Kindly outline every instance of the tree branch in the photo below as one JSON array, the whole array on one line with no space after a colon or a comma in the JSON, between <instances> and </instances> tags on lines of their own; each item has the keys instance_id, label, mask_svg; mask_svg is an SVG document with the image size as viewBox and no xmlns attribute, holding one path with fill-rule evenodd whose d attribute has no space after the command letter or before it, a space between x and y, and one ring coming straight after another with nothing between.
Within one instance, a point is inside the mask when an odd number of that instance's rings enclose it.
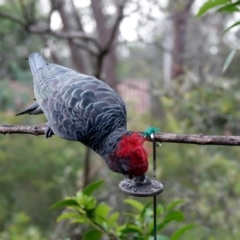
<instances>
[{"instance_id":1,"label":"tree branch","mask_svg":"<svg viewBox=\"0 0 240 240\"><path fill-rule=\"evenodd\" d=\"M48 26L42 27L44 26L29 25L24 21L10 14L0 11L0 18L8 19L26 28L27 31L31 33L38 34L48 34L54 36L58 38L67 39L81 39L86 40L92 42L100 51L101 49L101 47L96 39L83 32L79 31L52 31L49 26L50 22L51 12L48 21Z\"/></svg>"},{"instance_id":2,"label":"tree branch","mask_svg":"<svg viewBox=\"0 0 240 240\"><path fill-rule=\"evenodd\" d=\"M118 14L114 24L112 28L112 31L108 40L104 48L105 51L107 52L111 51L112 47L112 43L113 43L118 31L119 27L120 24L124 17L125 17L123 11L124 13L124 8L127 1L128 0L123 0L122 5L121 3L118 7Z\"/></svg>"},{"instance_id":3,"label":"tree branch","mask_svg":"<svg viewBox=\"0 0 240 240\"><path fill-rule=\"evenodd\" d=\"M93 56L96 57L98 54L96 51L92 50L89 46L84 43L84 44L81 43L76 41L72 41L73 44L79 48L87 52Z\"/></svg>"},{"instance_id":4,"label":"tree branch","mask_svg":"<svg viewBox=\"0 0 240 240\"><path fill-rule=\"evenodd\" d=\"M16 17L13 15L9 14L5 12L0 11L0 18L7 19L11 20L12 21L21 25L21 26L25 26L26 23L17 17Z\"/></svg>"},{"instance_id":5,"label":"tree branch","mask_svg":"<svg viewBox=\"0 0 240 240\"><path fill-rule=\"evenodd\" d=\"M216 145L235 146L240 146L240 136L220 136L197 134L198 135L190 134L182 134L164 133L156 133L155 136L157 142L166 142L177 143L188 144L207 145Z\"/></svg>"},{"instance_id":6,"label":"tree branch","mask_svg":"<svg viewBox=\"0 0 240 240\"><path fill-rule=\"evenodd\" d=\"M155 134L156 141L159 142L179 143L186 144L209 145L215 145L236 146L240 146L240 136L213 136L200 134L196 135L190 134L181 134L165 133L161 133L159 132ZM45 126L38 126L10 125L0 125L0 134L29 134L37 136L40 135L44 135L45 131ZM147 140L151 141L150 139Z\"/></svg>"},{"instance_id":7,"label":"tree branch","mask_svg":"<svg viewBox=\"0 0 240 240\"><path fill-rule=\"evenodd\" d=\"M43 125L44 126L32 126L14 125L0 125L0 134L29 134L34 135L36 136L45 134L45 128L47 128Z\"/></svg>"},{"instance_id":8,"label":"tree branch","mask_svg":"<svg viewBox=\"0 0 240 240\"><path fill-rule=\"evenodd\" d=\"M83 32L77 31L53 31L47 27L31 26L29 26L28 29L29 32L39 34L45 34L43 33L49 34L56 37L64 39L71 39L78 38L90 41L96 45L100 50L101 48L96 39Z\"/></svg>"}]
</instances>

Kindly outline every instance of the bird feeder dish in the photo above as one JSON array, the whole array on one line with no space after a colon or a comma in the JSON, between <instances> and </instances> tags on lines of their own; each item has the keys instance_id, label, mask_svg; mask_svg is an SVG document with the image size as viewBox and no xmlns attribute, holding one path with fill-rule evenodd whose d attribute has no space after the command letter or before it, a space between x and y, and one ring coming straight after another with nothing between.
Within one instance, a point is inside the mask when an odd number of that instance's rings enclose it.
<instances>
[{"instance_id":1,"label":"bird feeder dish","mask_svg":"<svg viewBox=\"0 0 240 240\"><path fill-rule=\"evenodd\" d=\"M137 182L133 179L126 179L122 180L119 184L119 188L126 194L138 197L144 197L155 196L163 192L164 186L159 181L151 179L146 177L146 179L142 182Z\"/></svg>"}]
</instances>

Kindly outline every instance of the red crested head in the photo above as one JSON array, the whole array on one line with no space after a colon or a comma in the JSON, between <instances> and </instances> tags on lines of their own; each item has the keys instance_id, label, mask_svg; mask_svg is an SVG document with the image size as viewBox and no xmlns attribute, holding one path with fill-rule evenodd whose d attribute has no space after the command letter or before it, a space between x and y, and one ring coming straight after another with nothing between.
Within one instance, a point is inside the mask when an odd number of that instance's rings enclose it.
<instances>
[{"instance_id":1,"label":"red crested head","mask_svg":"<svg viewBox=\"0 0 240 240\"><path fill-rule=\"evenodd\" d=\"M120 163L120 164L125 171L126 172L122 171L122 173L126 175L127 174L131 177L138 176L142 176L148 169L148 158L146 149L143 146L145 139L143 136L138 133L133 133L129 135L125 134L121 139L118 144L117 148L114 154L116 162L118 159ZM114 164L114 157L112 160L112 164Z\"/></svg>"}]
</instances>

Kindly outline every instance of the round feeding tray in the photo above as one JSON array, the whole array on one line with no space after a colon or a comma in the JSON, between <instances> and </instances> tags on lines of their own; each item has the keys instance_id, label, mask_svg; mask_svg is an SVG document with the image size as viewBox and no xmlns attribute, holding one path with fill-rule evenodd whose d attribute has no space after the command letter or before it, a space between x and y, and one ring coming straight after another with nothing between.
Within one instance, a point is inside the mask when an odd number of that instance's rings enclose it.
<instances>
[{"instance_id":1,"label":"round feeding tray","mask_svg":"<svg viewBox=\"0 0 240 240\"><path fill-rule=\"evenodd\" d=\"M159 194L163 191L164 187L159 181L148 178L148 181L145 181L141 183L135 183L137 182L133 179L126 179L122 180L119 184L120 189L125 193L129 195L141 197L145 197L154 196Z\"/></svg>"}]
</instances>

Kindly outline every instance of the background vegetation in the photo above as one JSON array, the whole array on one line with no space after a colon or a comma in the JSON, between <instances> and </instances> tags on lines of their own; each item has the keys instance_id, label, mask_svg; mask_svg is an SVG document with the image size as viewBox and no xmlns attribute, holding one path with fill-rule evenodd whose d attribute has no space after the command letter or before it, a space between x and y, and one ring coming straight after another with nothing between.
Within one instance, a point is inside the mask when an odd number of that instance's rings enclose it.
<instances>
[{"instance_id":1,"label":"background vegetation","mask_svg":"<svg viewBox=\"0 0 240 240\"><path fill-rule=\"evenodd\" d=\"M70 0L27 0L23 1L1 0L0 5L0 124L45 124L45 116L28 116L14 117L16 113L32 102L34 97L32 89L32 79L26 59L31 51L40 51L50 61L74 68L79 71L100 77L118 91L118 84L127 84L133 80L140 84L145 81L151 86L147 92L151 98L151 105L146 108L128 102L129 129L144 130L149 126L160 127L163 132L226 135L240 135L240 114L239 103L240 99L239 62L240 56L238 52L239 38L238 15L240 1L220 0L211 1L177 0L170 1L140 0L115 1L109 0L76 1ZM140 210L129 208L137 205L123 203L127 196L119 192L118 183L122 177L110 172L98 156L89 152L79 143L65 141L55 136L47 140L42 137L19 135L0 135L0 239L9 240L34 239L38 240L53 239L80 239L93 227L81 224L71 224L67 221L56 222L57 217L62 213L62 209L49 211L50 206L67 196L73 196L90 182L104 178L105 184L94 194L98 204L106 204L116 212L134 213L132 220L126 219L124 215L120 215L118 220L119 227L128 221L139 222ZM166 208L168 204L181 198L182 202L173 208L185 217L162 230L160 234L169 238L180 228L192 223L197 224L187 232L182 239L210 239L240 239L240 212L238 208L240 201L240 170L239 159L240 149L236 147L206 146L197 146L178 144L163 144L158 150L157 178L165 185L164 193L158 197L159 209ZM149 199L134 199L142 202L140 206L145 206ZM163 220L159 210L159 224ZM222 73L224 62L227 69ZM139 98L132 96L132 102ZM196 18L197 13L203 16Z\"/></svg>"}]
</instances>

